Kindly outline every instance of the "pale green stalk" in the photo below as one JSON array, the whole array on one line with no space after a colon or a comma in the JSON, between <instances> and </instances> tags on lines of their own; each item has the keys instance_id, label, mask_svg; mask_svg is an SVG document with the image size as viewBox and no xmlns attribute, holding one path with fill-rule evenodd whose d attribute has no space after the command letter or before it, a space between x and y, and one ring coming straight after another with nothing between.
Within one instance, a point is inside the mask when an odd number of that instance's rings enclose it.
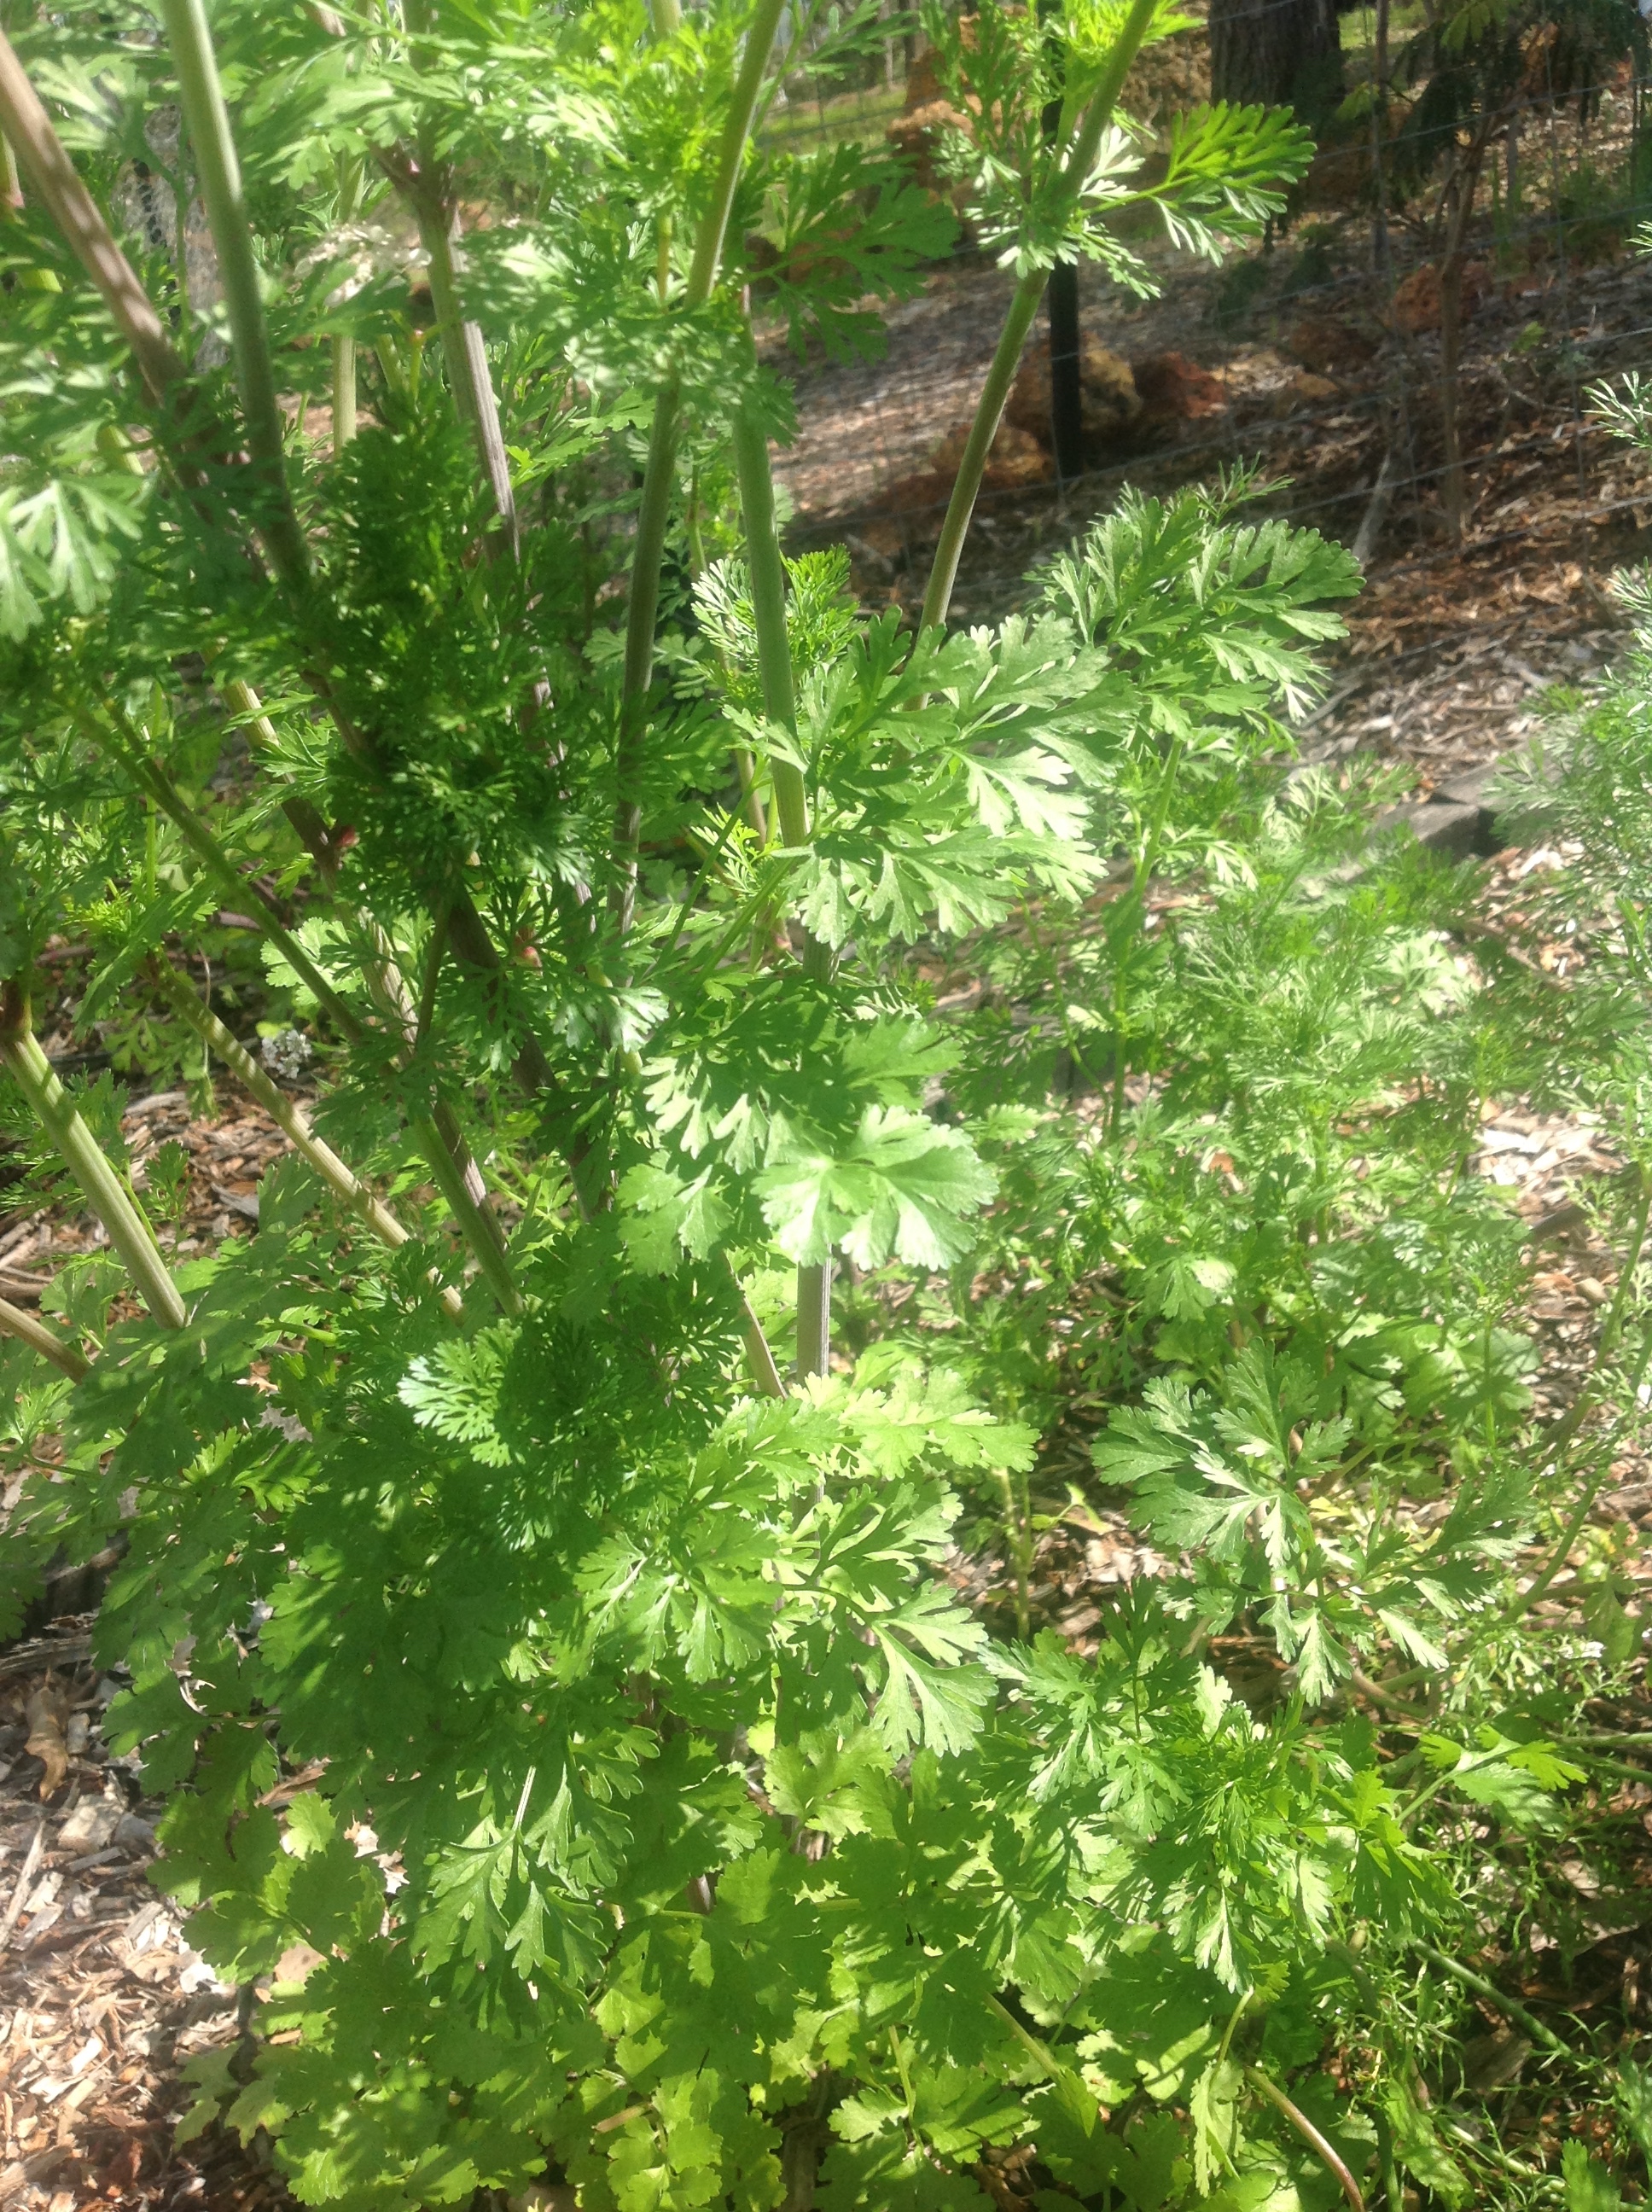
<instances>
[{"instance_id":1,"label":"pale green stalk","mask_svg":"<svg viewBox=\"0 0 1652 2212\"><path fill-rule=\"evenodd\" d=\"M89 1370L89 1364L77 1350L63 1340L34 1317L4 1299L0 1299L0 1333L9 1334L54 1364L74 1381L80 1381Z\"/></svg>"},{"instance_id":2,"label":"pale green stalk","mask_svg":"<svg viewBox=\"0 0 1652 2212\"><path fill-rule=\"evenodd\" d=\"M484 1199L479 1205L463 1170L434 1116L411 1116L409 1129L430 1168L443 1198L459 1226L484 1281L506 1314L515 1315L523 1311L523 1301L514 1281L495 1217Z\"/></svg>"},{"instance_id":3,"label":"pale green stalk","mask_svg":"<svg viewBox=\"0 0 1652 2212\"><path fill-rule=\"evenodd\" d=\"M613 842L617 875L610 907L622 933L629 928L634 905L641 815L641 787L645 757L647 695L651 683L661 570L675 473L681 393L680 380L672 374L657 395L637 519L623 679ZM755 112L787 0L758 0L720 143L711 204L699 228L683 297L683 308L689 313L706 303L716 282L731 210Z\"/></svg>"},{"instance_id":4,"label":"pale green stalk","mask_svg":"<svg viewBox=\"0 0 1652 2212\"><path fill-rule=\"evenodd\" d=\"M787 622L785 573L777 531L768 438L762 425L749 410L741 410L734 418L733 446L746 539L759 666L765 714L795 742L797 732L795 685ZM829 1354L831 1258L799 1267L797 1282L796 1370L800 1379L827 1371ZM783 840L787 848L802 853L811 842L806 789L801 769L775 754L768 763ZM830 948L805 932L804 969L815 980L829 980L832 964Z\"/></svg>"},{"instance_id":5,"label":"pale green stalk","mask_svg":"<svg viewBox=\"0 0 1652 2212\"><path fill-rule=\"evenodd\" d=\"M459 211L452 198L446 170L437 156L430 131L421 125L416 171L409 180L409 190L427 260L434 308L455 410L474 440L511 551L519 550L519 533L509 466L480 326L464 315L457 284L464 267ZM404 16L414 65L419 66L418 42L431 33L429 0L405 0Z\"/></svg>"},{"instance_id":6,"label":"pale green stalk","mask_svg":"<svg viewBox=\"0 0 1652 2212\"><path fill-rule=\"evenodd\" d=\"M171 1006L192 1027L203 1043L228 1067L246 1091L254 1097L331 1189L389 1248L396 1250L409 1241L409 1232L374 1193L313 1131L301 1108L284 1093L171 964L157 957L147 971ZM456 1292L446 1291L443 1300L455 1315L462 1309Z\"/></svg>"},{"instance_id":7,"label":"pale green stalk","mask_svg":"<svg viewBox=\"0 0 1652 2212\"><path fill-rule=\"evenodd\" d=\"M1310 2147L1339 2185L1352 2212L1365 2212L1364 2198L1357 2181L1342 2156L1312 2120L1260 2069L1250 2065L1242 2070L1253 2087L1288 2120L1296 2130Z\"/></svg>"},{"instance_id":8,"label":"pale green stalk","mask_svg":"<svg viewBox=\"0 0 1652 2212\"><path fill-rule=\"evenodd\" d=\"M1558 2057L1577 2063L1578 2054L1542 2023L1521 2001L1508 1995L1488 1978L1453 1957L1430 1945L1422 1944L1418 1947L1424 1957L1477 1995L1486 2000L1527 2033L1534 2042Z\"/></svg>"},{"instance_id":9,"label":"pale green stalk","mask_svg":"<svg viewBox=\"0 0 1652 2212\"><path fill-rule=\"evenodd\" d=\"M1023 348L1048 281L1048 269L1030 270L1019 282L975 414L933 558L920 619L920 629L938 625L945 620L964 543L992 446L999 429ZM1158 0L1133 0L1101 81L1060 169L1053 214L1064 221L1084 189L1126 76L1157 9Z\"/></svg>"},{"instance_id":10,"label":"pale green stalk","mask_svg":"<svg viewBox=\"0 0 1652 2212\"><path fill-rule=\"evenodd\" d=\"M300 942L283 925L274 903L254 880L244 875L195 813L161 764L143 749L142 735L119 710L111 707L108 722L87 718L88 734L115 755L152 800L167 815L197 859L234 898L256 907L259 932L273 945L345 1036L357 1040L364 1034L361 1022L333 988Z\"/></svg>"},{"instance_id":11,"label":"pale green stalk","mask_svg":"<svg viewBox=\"0 0 1652 2212\"><path fill-rule=\"evenodd\" d=\"M195 158L197 176L218 258L249 449L267 495L259 532L284 582L295 587L307 580L310 562L286 477L282 424L264 310L260 280L237 159L202 0L159 0L179 86L180 104Z\"/></svg>"},{"instance_id":12,"label":"pale green stalk","mask_svg":"<svg viewBox=\"0 0 1652 2212\"><path fill-rule=\"evenodd\" d=\"M742 1335L753 1378L762 1395L777 1400L787 1395L765 1334L745 1291L740 1289Z\"/></svg>"},{"instance_id":13,"label":"pale green stalk","mask_svg":"<svg viewBox=\"0 0 1652 2212\"><path fill-rule=\"evenodd\" d=\"M0 1015L0 1061L13 1076L128 1269L142 1298L155 1318L169 1328L182 1328L187 1312L139 1204L106 1158L94 1136L73 1106L32 1030L27 1001L18 984L6 985Z\"/></svg>"},{"instance_id":14,"label":"pale green stalk","mask_svg":"<svg viewBox=\"0 0 1652 2212\"><path fill-rule=\"evenodd\" d=\"M332 449L336 458L355 437L357 430L357 387L356 342L353 333L339 331L331 339L332 398ZM362 196L362 165L355 156L342 156L339 161L339 211L341 221L352 221L360 213Z\"/></svg>"}]
</instances>

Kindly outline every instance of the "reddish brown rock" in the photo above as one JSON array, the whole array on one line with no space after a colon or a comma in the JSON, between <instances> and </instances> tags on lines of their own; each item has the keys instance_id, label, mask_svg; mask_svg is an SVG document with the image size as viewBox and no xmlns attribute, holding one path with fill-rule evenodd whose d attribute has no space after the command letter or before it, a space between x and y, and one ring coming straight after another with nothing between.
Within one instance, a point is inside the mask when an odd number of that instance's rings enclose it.
<instances>
[{"instance_id":1,"label":"reddish brown rock","mask_svg":"<svg viewBox=\"0 0 1652 2212\"><path fill-rule=\"evenodd\" d=\"M1142 402L1129 364L1086 331L1081 340L1082 432L1086 444L1096 447L1117 441L1142 415ZM1005 421L1048 447L1051 441L1051 395L1048 343L1040 338L1023 359L1006 406Z\"/></svg>"},{"instance_id":2,"label":"reddish brown rock","mask_svg":"<svg viewBox=\"0 0 1652 2212\"><path fill-rule=\"evenodd\" d=\"M1301 319L1291 330L1287 343L1287 352L1307 370L1319 376L1334 376L1357 368L1369 359L1371 350L1370 339L1353 325L1338 317L1310 316Z\"/></svg>"},{"instance_id":3,"label":"reddish brown rock","mask_svg":"<svg viewBox=\"0 0 1652 2212\"><path fill-rule=\"evenodd\" d=\"M1393 299L1394 327L1406 335L1416 335L1440 330L1442 319L1441 274L1435 264L1429 262L1410 273L1397 288ZM1463 265L1461 283L1462 313L1466 316L1474 312L1490 288L1490 274L1485 264L1469 261Z\"/></svg>"},{"instance_id":4,"label":"reddish brown rock","mask_svg":"<svg viewBox=\"0 0 1652 2212\"><path fill-rule=\"evenodd\" d=\"M1205 419L1226 413L1229 403L1226 386L1215 374L1178 352L1171 351L1133 363L1133 380L1148 421L1157 423L1173 421Z\"/></svg>"}]
</instances>

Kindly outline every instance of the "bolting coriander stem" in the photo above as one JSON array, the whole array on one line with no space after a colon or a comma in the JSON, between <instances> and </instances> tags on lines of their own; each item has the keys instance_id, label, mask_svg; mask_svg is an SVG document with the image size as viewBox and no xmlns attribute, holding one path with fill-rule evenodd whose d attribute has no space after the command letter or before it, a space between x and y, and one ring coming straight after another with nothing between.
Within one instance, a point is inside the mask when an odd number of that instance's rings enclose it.
<instances>
[{"instance_id":1,"label":"bolting coriander stem","mask_svg":"<svg viewBox=\"0 0 1652 2212\"><path fill-rule=\"evenodd\" d=\"M36 192L103 299L134 356L152 399L163 404L190 372L169 341L160 318L72 163L7 37L0 31L0 125Z\"/></svg>"},{"instance_id":2,"label":"bolting coriander stem","mask_svg":"<svg viewBox=\"0 0 1652 2212\"><path fill-rule=\"evenodd\" d=\"M353 335L340 332L332 337L332 447L335 459L357 434L357 379L355 339Z\"/></svg>"},{"instance_id":3,"label":"bolting coriander stem","mask_svg":"<svg viewBox=\"0 0 1652 2212\"><path fill-rule=\"evenodd\" d=\"M357 396L356 342L353 332L336 332L331 341L332 398L332 450L336 459L357 432ZM362 195L362 166L358 157L341 156L338 166L340 219L352 222L360 212Z\"/></svg>"},{"instance_id":4,"label":"bolting coriander stem","mask_svg":"<svg viewBox=\"0 0 1652 2212\"><path fill-rule=\"evenodd\" d=\"M945 514L924 598L919 628L936 627L945 620L964 544L993 442L996 437L1023 349L1048 280L1047 270L1030 270L1018 283L978 404ZM1084 191L1125 78L1156 13L1158 0L1133 0L1106 67L1056 179L1054 212L1065 219Z\"/></svg>"},{"instance_id":5,"label":"bolting coriander stem","mask_svg":"<svg viewBox=\"0 0 1652 2212\"><path fill-rule=\"evenodd\" d=\"M471 1188L465 1173L434 1115L410 1116L409 1127L477 1264L478 1271L504 1312L514 1316L523 1311L523 1302L511 1272L495 1218L485 1200L478 1203Z\"/></svg>"},{"instance_id":6,"label":"bolting coriander stem","mask_svg":"<svg viewBox=\"0 0 1652 2212\"><path fill-rule=\"evenodd\" d=\"M787 1395L765 1334L746 1293L742 1288L740 1294L742 1310L742 1331L748 1364L761 1395L779 1400Z\"/></svg>"},{"instance_id":7,"label":"bolting coriander stem","mask_svg":"<svg viewBox=\"0 0 1652 2212\"><path fill-rule=\"evenodd\" d=\"M30 1315L8 1301L0 1298L0 1332L14 1336L61 1370L74 1381L80 1381L89 1370L90 1363L76 1349Z\"/></svg>"},{"instance_id":8,"label":"bolting coriander stem","mask_svg":"<svg viewBox=\"0 0 1652 2212\"><path fill-rule=\"evenodd\" d=\"M144 1304L164 1327L181 1329L188 1319L185 1309L142 1210L75 1109L31 1029L28 1000L15 979L0 993L0 1060L16 1081L130 1272Z\"/></svg>"},{"instance_id":9,"label":"bolting coriander stem","mask_svg":"<svg viewBox=\"0 0 1652 2212\"><path fill-rule=\"evenodd\" d=\"M1339 2185L1352 2212L1365 2212L1364 2198L1354 2176L1337 2149L1293 2100L1259 2068L1249 2065L1243 2069L1247 2080L1269 2103L1272 2104L1309 2145Z\"/></svg>"},{"instance_id":10,"label":"bolting coriander stem","mask_svg":"<svg viewBox=\"0 0 1652 2212\"><path fill-rule=\"evenodd\" d=\"M335 1152L314 1133L302 1109L285 1094L170 963L158 957L149 963L148 973L167 1000L270 1115L339 1199L358 1214L378 1237L391 1249L399 1249L410 1237L407 1230Z\"/></svg>"},{"instance_id":11,"label":"bolting coriander stem","mask_svg":"<svg viewBox=\"0 0 1652 2212\"><path fill-rule=\"evenodd\" d=\"M266 497L259 530L282 580L294 589L307 581L310 561L287 480L282 422L264 310L260 278L236 155L203 0L159 0L179 86L180 104L195 155L197 178L219 262L249 448Z\"/></svg>"},{"instance_id":12,"label":"bolting coriander stem","mask_svg":"<svg viewBox=\"0 0 1652 2212\"><path fill-rule=\"evenodd\" d=\"M1417 1946L1422 1955L1468 1989L1488 2002L1530 2036L1533 2041L1558 2057L1574 2060L1577 2055L1519 2000L1508 1995L1488 1978L1431 1945L1423 1943Z\"/></svg>"},{"instance_id":13,"label":"bolting coriander stem","mask_svg":"<svg viewBox=\"0 0 1652 2212\"><path fill-rule=\"evenodd\" d=\"M622 935L629 931L634 914L642 811L640 789L646 757L646 700L651 684L663 557L675 474L680 387L673 376L657 395L636 526L622 687L621 715L616 763L617 793L612 836L617 876L610 896L610 911Z\"/></svg>"},{"instance_id":14,"label":"bolting coriander stem","mask_svg":"<svg viewBox=\"0 0 1652 2212\"><path fill-rule=\"evenodd\" d=\"M464 269L459 214L451 193L449 171L438 156L428 128L420 125L417 167L407 184L427 259L434 307L455 411L473 438L511 553L519 554L519 531L507 453L480 326L463 314L457 282ZM414 67L421 67L420 42L431 35L433 11L428 0L406 0L404 14Z\"/></svg>"},{"instance_id":15,"label":"bolting coriander stem","mask_svg":"<svg viewBox=\"0 0 1652 2212\"><path fill-rule=\"evenodd\" d=\"M794 738L796 732L795 683L787 621L785 571L778 537L767 434L748 409L742 409L734 418L732 434L737 477L745 533L760 678L766 714ZM800 850L811 842L806 792L803 773L793 763L774 758L769 766L783 842L789 848Z\"/></svg>"},{"instance_id":16,"label":"bolting coriander stem","mask_svg":"<svg viewBox=\"0 0 1652 2212\"><path fill-rule=\"evenodd\" d=\"M787 621L785 571L777 532L768 437L762 423L748 408L736 414L732 429L736 468L746 537L761 681L766 714L793 738L796 736L795 683ZM831 1258L799 1267L797 1280L796 1366L799 1380L827 1371L829 1352ZM798 765L774 757L769 764L783 839L787 846L801 852L811 842L806 787ZM804 958L805 971L816 980L829 980L832 964L829 947L805 933Z\"/></svg>"},{"instance_id":17,"label":"bolting coriander stem","mask_svg":"<svg viewBox=\"0 0 1652 2212\"><path fill-rule=\"evenodd\" d=\"M473 438L511 551L519 551L519 530L509 465L480 325L463 315L457 283L464 267L458 207L444 204L422 171L414 198L422 243L427 255L433 302L456 412Z\"/></svg>"},{"instance_id":18,"label":"bolting coriander stem","mask_svg":"<svg viewBox=\"0 0 1652 2212\"><path fill-rule=\"evenodd\" d=\"M759 0L747 33L745 49L736 80L720 142L711 204L699 228L686 291L686 306L695 308L708 299L718 274L728 221L744 158L752 121L787 0Z\"/></svg>"},{"instance_id":19,"label":"bolting coriander stem","mask_svg":"<svg viewBox=\"0 0 1652 2212\"><path fill-rule=\"evenodd\" d=\"M272 901L252 878L245 877L188 804L165 769L143 749L142 737L118 709L111 708L108 725L93 721L88 734L118 757L143 790L168 817L197 857L233 896L257 907L259 931L279 951L349 1038L358 1039L364 1033L360 1020L332 987L301 945L284 926Z\"/></svg>"},{"instance_id":20,"label":"bolting coriander stem","mask_svg":"<svg viewBox=\"0 0 1652 2212\"><path fill-rule=\"evenodd\" d=\"M612 841L617 874L610 908L622 934L629 930L634 909L641 817L641 785L646 755L645 700L651 684L662 562L674 482L681 398L680 380L672 374L657 394L639 510L633 561L616 758L616 796ZM698 228L683 304L689 313L704 305L716 283L731 210L761 89L787 0L758 0L720 138L711 203ZM653 18L658 35L671 27L668 12ZM667 12L676 0L663 0Z\"/></svg>"}]
</instances>

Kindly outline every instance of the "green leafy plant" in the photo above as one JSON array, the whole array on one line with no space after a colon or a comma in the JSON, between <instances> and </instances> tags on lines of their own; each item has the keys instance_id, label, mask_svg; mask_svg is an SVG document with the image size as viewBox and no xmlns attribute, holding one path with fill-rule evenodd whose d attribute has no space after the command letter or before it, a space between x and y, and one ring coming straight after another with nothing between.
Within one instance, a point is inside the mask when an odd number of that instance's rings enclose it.
<instances>
[{"instance_id":1,"label":"green leafy plant","mask_svg":"<svg viewBox=\"0 0 1652 2212\"><path fill-rule=\"evenodd\" d=\"M949 636L943 621L981 467L1050 261L1081 250L1145 283L1107 222L1138 198L1201 250L1266 218L1307 153L1281 118L1214 110L1176 127L1157 182L1115 102L1134 52L1175 23L1155 4L936 27L969 113L975 214L1019 270L916 633L853 607L841 560L783 558L768 461L788 407L742 303L758 220L783 243L785 318L834 348L869 343L865 291L908 287L942 219L880 155L762 149L780 9L414 8L359 19L174 1L39 23L0 48L0 117L26 179L0 331L17 491L5 574L0 1049L35 1132L30 1174L68 1173L111 1243L9 1329L11 1599L44 1557L126 1546L98 1620L99 1653L131 1671L107 1729L171 1796L160 1876L219 1972L255 1989L258 2051L201 2061L191 2120L263 2134L303 2201L365 2208L451 2203L559 2170L587 2207L965 2205L1014 2173L1038 2203L1255 2206L1456 2185L1394 1990L1473 1928L1476 1880L1442 1848L1473 1808L1520 1835L1564 1821L1588 1662L1537 1689L1509 1659L1515 1551L1539 1521L1510 1223L1459 1170L1493 1041L1476 979L1442 938L1449 894L1403 857L1352 866L1369 805L1282 775L1275 754L1355 573L1337 548L1247 514L1245 482L1111 516L1000 625ZM75 1018L154 1023L223 1064L290 1139L250 1237L174 1265L108 1138L106 1097L62 1085L37 1033L43 951L65 929L93 947ZM1110 1409L1096 1456L1172 1569L1122 1595L1091 1658L1031 1619L1039 1458L1071 1395L1036 1332L1083 1285L1070 1356ZM180 114L173 189L199 191L217 258L217 300L181 307L190 271L118 231L124 164ZM1017 1521L1022 1634L996 1638L951 1582L965 1498L985 1493ZM323 1088L312 1117L235 1034L258 1017L310 1040ZM262 949L215 1007L188 961L228 902ZM916 954L973 964L988 992L969 1018L939 1019ZM1599 1402L1636 1402L1629 1291L1603 1351ZM1099 1118L1050 1103L1054 1040L1102 1081ZM1276 1694L1246 1700L1223 1656L1235 1637L1269 1653ZM1045 58L1060 46L1064 110L1047 132ZM1563 1472L1599 1480L1577 1428Z\"/></svg>"}]
</instances>

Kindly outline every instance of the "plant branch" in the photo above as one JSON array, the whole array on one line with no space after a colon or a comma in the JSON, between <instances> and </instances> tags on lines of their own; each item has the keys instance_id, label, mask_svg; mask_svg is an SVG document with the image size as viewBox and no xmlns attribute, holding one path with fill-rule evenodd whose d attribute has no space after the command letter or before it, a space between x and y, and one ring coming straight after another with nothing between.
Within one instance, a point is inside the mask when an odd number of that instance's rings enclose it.
<instances>
[{"instance_id":1,"label":"plant branch","mask_svg":"<svg viewBox=\"0 0 1652 2212\"><path fill-rule=\"evenodd\" d=\"M33 1317L3 1298L0 1298L0 1332L14 1336L58 1368L73 1381L79 1381L89 1371L90 1363L76 1349Z\"/></svg>"},{"instance_id":2,"label":"plant branch","mask_svg":"<svg viewBox=\"0 0 1652 2212\"><path fill-rule=\"evenodd\" d=\"M1023 348L1048 281L1047 268L1029 270L1018 283L975 410L934 555L920 617L920 629L937 626L945 620L966 537L993 440L997 434ZM1133 0L1102 76L1054 182L1050 214L1064 222L1084 190L1125 78L1157 10L1157 0Z\"/></svg>"},{"instance_id":3,"label":"plant branch","mask_svg":"<svg viewBox=\"0 0 1652 2212\"><path fill-rule=\"evenodd\" d=\"M390 1249L398 1249L409 1241L409 1232L374 1193L313 1131L301 1106L284 1093L171 964L158 956L149 963L148 973L167 1000L237 1078L343 1204L357 1213L375 1236ZM463 1309L458 1293L449 1289L443 1291L443 1302L456 1317Z\"/></svg>"},{"instance_id":4,"label":"plant branch","mask_svg":"<svg viewBox=\"0 0 1652 2212\"><path fill-rule=\"evenodd\" d=\"M763 1329L744 1288L738 1289L742 1311L742 1333L747 1357L753 1377L762 1395L779 1400L787 1395Z\"/></svg>"},{"instance_id":5,"label":"plant branch","mask_svg":"<svg viewBox=\"0 0 1652 2212\"><path fill-rule=\"evenodd\" d=\"M357 434L357 385L356 341L353 331L339 331L331 337L332 427L332 448L335 459ZM361 211L363 182L362 167L359 157L346 155L338 161L339 215L342 221L353 221Z\"/></svg>"},{"instance_id":6,"label":"plant branch","mask_svg":"<svg viewBox=\"0 0 1652 2212\"><path fill-rule=\"evenodd\" d=\"M1576 2063L1579 2055L1544 2024L1521 2002L1502 1990L1486 1977L1433 1946L1424 1944L1418 1946L1423 1956L1493 2006L1527 2033L1537 2045L1554 2055Z\"/></svg>"},{"instance_id":7,"label":"plant branch","mask_svg":"<svg viewBox=\"0 0 1652 2212\"><path fill-rule=\"evenodd\" d=\"M1282 2114L1314 2151L1338 2182L1353 2212L1365 2212L1364 2197L1351 2171L1330 2142L1292 2100L1258 2067L1245 2067L1246 2078L1256 2090Z\"/></svg>"},{"instance_id":8,"label":"plant branch","mask_svg":"<svg viewBox=\"0 0 1652 2212\"><path fill-rule=\"evenodd\" d=\"M772 476L766 430L750 410L744 407L735 416L733 435L736 469L746 537L760 675L765 713L793 742L797 739L795 686L786 612L785 571L776 528ZM831 1257L821 1262L799 1266L797 1279L796 1366L799 1380L827 1371L829 1358ZM769 768L785 844L801 854L811 842L807 797L803 774L795 763L774 755ZM805 973L817 981L829 980L832 964L829 947L805 932L803 958Z\"/></svg>"},{"instance_id":9,"label":"plant branch","mask_svg":"<svg viewBox=\"0 0 1652 2212\"><path fill-rule=\"evenodd\" d=\"M661 568L675 475L681 402L681 380L673 373L662 386L655 401L634 547L616 767L616 793L612 838L616 875L610 909L622 936L629 931L634 910L641 819L641 784L646 759L646 699L652 680ZM753 116L787 0L758 0L719 145L711 203L699 227L683 298L686 313L705 305L717 280L729 216L744 156Z\"/></svg>"},{"instance_id":10,"label":"plant branch","mask_svg":"<svg viewBox=\"0 0 1652 2212\"><path fill-rule=\"evenodd\" d=\"M162 765L143 749L143 737L120 708L110 704L107 722L88 718L88 735L110 750L172 822L198 860L235 899L257 907L260 933L273 945L346 1036L357 1041L364 1033L363 1024L281 920L278 909L256 881L242 873L220 843L205 827Z\"/></svg>"},{"instance_id":11,"label":"plant branch","mask_svg":"<svg viewBox=\"0 0 1652 2212\"><path fill-rule=\"evenodd\" d=\"M290 589L307 582L310 561L286 476L282 423L264 311L261 281L242 191L239 166L202 0L159 0L179 86L180 104L194 154L197 178L219 262L248 444L264 496L258 527L277 570Z\"/></svg>"},{"instance_id":12,"label":"plant branch","mask_svg":"<svg viewBox=\"0 0 1652 2212\"><path fill-rule=\"evenodd\" d=\"M139 1204L108 1161L88 1127L74 1108L32 1030L28 1000L15 979L0 988L0 1062L12 1074L130 1272L145 1305L165 1328L182 1328L187 1312Z\"/></svg>"}]
</instances>

